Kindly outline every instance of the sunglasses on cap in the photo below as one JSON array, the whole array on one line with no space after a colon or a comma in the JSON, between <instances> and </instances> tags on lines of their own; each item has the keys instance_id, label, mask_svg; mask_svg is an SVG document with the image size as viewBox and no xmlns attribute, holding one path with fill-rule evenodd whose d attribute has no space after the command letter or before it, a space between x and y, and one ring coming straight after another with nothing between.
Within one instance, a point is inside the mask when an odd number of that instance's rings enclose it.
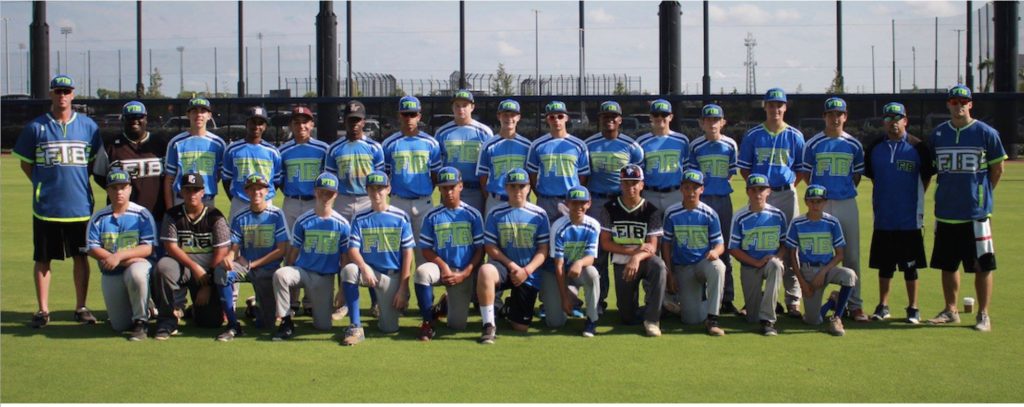
<instances>
[{"instance_id":1,"label":"sunglasses on cap","mask_svg":"<svg viewBox=\"0 0 1024 407\"><path fill-rule=\"evenodd\" d=\"M903 118L903 116L897 115L887 115L883 117L884 122L885 121L897 121Z\"/></svg>"}]
</instances>

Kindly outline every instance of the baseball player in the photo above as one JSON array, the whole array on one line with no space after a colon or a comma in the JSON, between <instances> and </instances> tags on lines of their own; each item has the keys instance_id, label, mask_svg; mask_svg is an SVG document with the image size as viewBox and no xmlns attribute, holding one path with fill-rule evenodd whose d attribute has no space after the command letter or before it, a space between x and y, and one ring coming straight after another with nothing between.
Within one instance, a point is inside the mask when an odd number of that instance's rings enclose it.
<instances>
[{"instance_id":1,"label":"baseball player","mask_svg":"<svg viewBox=\"0 0 1024 407\"><path fill-rule=\"evenodd\" d=\"M598 219L602 227L600 238L601 247L610 253L614 271L617 306L623 324L632 325L642 318L645 334L654 337L661 336L659 319L664 298L667 268L663 260L656 255L659 239L663 233L663 211L641 196L646 182L643 171L639 165L629 164L620 170L621 196L606 203ZM638 310L640 281L644 281L646 307Z\"/></svg>"},{"instance_id":2,"label":"baseball player","mask_svg":"<svg viewBox=\"0 0 1024 407\"><path fill-rule=\"evenodd\" d=\"M720 257L725 251L719 217L711 207L700 200L705 184L704 172L688 169L683 172L681 189L682 201L666 210L663 223L663 237L661 254L666 264L672 264L672 272L667 277L668 291L678 293L681 310L681 317L684 324L697 324L703 322L706 332L712 336L721 336L726 333L718 325L719 306L723 292L726 266ZM703 305L702 300L706 295L707 303Z\"/></svg>"},{"instance_id":3,"label":"baseball player","mask_svg":"<svg viewBox=\"0 0 1024 407\"><path fill-rule=\"evenodd\" d=\"M521 116L520 104L516 101L511 99L499 101L497 114L500 124L499 137L491 137L481 146L476 171L480 184L486 187L487 197L484 214L488 213L495 207L509 200L502 183L505 174L512 169L524 168L531 144L530 140L519 134L516 129Z\"/></svg>"},{"instance_id":4,"label":"baseball player","mask_svg":"<svg viewBox=\"0 0 1024 407\"><path fill-rule=\"evenodd\" d=\"M86 306L90 268L84 252L87 225L93 209L93 197L89 176L89 166L103 146L98 127L93 120L72 110L72 102L75 96L73 79L65 75L57 75L50 82L51 111L36 118L23 128L12 153L21 161L21 169L31 182L34 199L32 204L33 220L34 265L33 270L38 304L38 308L29 325L38 329L49 324L49 289L51 277L51 261L72 257L73 263L76 305L74 317L77 322L95 325L96 319Z\"/></svg>"},{"instance_id":5,"label":"baseball player","mask_svg":"<svg viewBox=\"0 0 1024 407\"><path fill-rule=\"evenodd\" d=\"M926 266L923 232L924 208L924 195L935 172L930 147L923 141L907 133L907 110L902 104L893 102L885 105L882 110L887 135L868 147L865 154L865 175L873 182L872 199L874 218L874 229L871 242L869 266L879 270L880 302L871 318L875 320L883 320L889 317L888 297L892 279L898 267L903 273L908 297L907 320L913 324L919 323L921 319L917 303L918 269Z\"/></svg>"},{"instance_id":6,"label":"baseball player","mask_svg":"<svg viewBox=\"0 0 1024 407\"><path fill-rule=\"evenodd\" d=\"M132 329L128 340L137 341L144 340L147 335L149 288L149 276L156 230L154 219L147 209L129 200L131 194L130 175L122 170L116 169L108 172L106 188L111 204L93 215L89 221L87 242L88 254L98 262L102 275L101 283L111 328L118 332Z\"/></svg>"},{"instance_id":7,"label":"baseball player","mask_svg":"<svg viewBox=\"0 0 1024 407\"><path fill-rule=\"evenodd\" d=\"M206 122L212 118L212 105L208 99L197 97L190 100L186 111L190 125L189 129L172 138L168 143L165 159L163 188L165 204L168 208L181 203L180 191L182 175L186 173L198 173L204 178L205 192L203 200L206 206L215 207L215 198L218 192L217 180L220 175L226 144L219 136L206 130Z\"/></svg>"},{"instance_id":8,"label":"baseball player","mask_svg":"<svg viewBox=\"0 0 1024 407\"><path fill-rule=\"evenodd\" d=\"M454 120L442 126L435 131L435 137L440 147L442 165L454 167L464 174L463 181L465 192L462 197L463 201L479 211L484 210L487 192L475 171L482 146L489 140L494 137L492 130L472 117L475 106L473 93L461 88L453 95L451 104Z\"/></svg>"},{"instance_id":9,"label":"baseball player","mask_svg":"<svg viewBox=\"0 0 1024 407\"><path fill-rule=\"evenodd\" d=\"M460 200L464 187L460 171L453 167L443 167L437 175L441 204L427 214L420 229L419 246L426 261L416 269L414 278L416 295L422 319L419 336L421 341L430 341L435 333L432 321L437 317L433 311L433 286L442 285L446 287L447 309L447 325L454 329L464 329L468 318L469 306L475 284L475 273L483 260L483 217L475 208Z\"/></svg>"},{"instance_id":10,"label":"baseball player","mask_svg":"<svg viewBox=\"0 0 1024 407\"><path fill-rule=\"evenodd\" d=\"M824 113L825 129L810 139L805 145L803 164L800 170L809 183L824 186L829 196L825 202L825 212L837 218L842 226L847 245L844 251L843 266L854 271L857 275L856 282L848 308L854 320L858 322L865 322L869 320L863 309L863 301L860 294L859 231L859 212L856 201L857 189L864 170L864 149L859 141L844 131L844 126L847 119L847 103L841 98L833 97L826 100Z\"/></svg>"},{"instance_id":11,"label":"baseball player","mask_svg":"<svg viewBox=\"0 0 1024 407\"><path fill-rule=\"evenodd\" d=\"M789 228L785 242L790 251L790 255L802 291L806 312L803 316L803 321L808 324L817 325L821 323L829 310L833 310L826 331L835 336L843 336L845 332L841 319L844 309L853 293L858 278L853 270L840 265L844 256L846 244L842 227L839 219L823 211L828 201L828 192L826 187L816 184L810 184L805 193L805 202L808 208L806 215L795 218ZM822 299L824 290L828 284L840 285L841 290L822 307Z\"/></svg>"},{"instance_id":12,"label":"baseball player","mask_svg":"<svg viewBox=\"0 0 1024 407\"><path fill-rule=\"evenodd\" d=\"M379 143L371 139L366 138L363 131L365 124L365 107L361 102L353 100L347 104L345 115L345 123L347 128L346 137L333 143L328 151L326 162L326 170L335 173L341 183L339 187L339 195L335 202L335 210L351 222L354 214L370 208L370 201L366 191L365 180L367 175L374 170L384 170L384 156L382 147Z\"/></svg>"},{"instance_id":13,"label":"baseball player","mask_svg":"<svg viewBox=\"0 0 1024 407\"><path fill-rule=\"evenodd\" d=\"M589 155L585 143L567 132L568 113L565 103L558 101L551 101L545 108L549 132L534 141L530 147L526 168L530 175L532 188L535 192L537 205L545 211L550 219L556 219L562 215L558 209L558 205L571 187L586 184L590 171Z\"/></svg>"},{"instance_id":14,"label":"baseball player","mask_svg":"<svg viewBox=\"0 0 1024 407\"><path fill-rule=\"evenodd\" d=\"M936 231L930 267L943 270L942 279L945 309L928 322L935 324L958 323L957 300L960 278L957 271L962 262L965 273L974 273L978 307L975 329L982 332L991 331L991 322L988 312L993 286L992 272L997 268L990 219L993 208L994 190L1003 172L1003 162L1007 157L997 131L985 123L972 118L970 110L973 106L971 90L961 84L949 89L946 106L952 118L934 129L930 139L934 150L934 159L937 169L935 200Z\"/></svg>"},{"instance_id":15,"label":"baseball player","mask_svg":"<svg viewBox=\"0 0 1024 407\"><path fill-rule=\"evenodd\" d=\"M421 102L413 96L406 96L399 100L399 112L401 124L401 130L388 137L383 144L385 163L385 171L389 174L391 187L393 194L390 198L391 204L409 216L412 222L413 236L418 236L424 215L432 209L431 201L436 173L442 166L439 143L425 132L419 131L417 126L421 115ZM423 264L423 259L416 253L416 264Z\"/></svg>"},{"instance_id":16,"label":"baseball player","mask_svg":"<svg viewBox=\"0 0 1024 407\"><path fill-rule=\"evenodd\" d=\"M186 288L192 293L193 319L200 328L219 328L223 322L223 312L219 297L219 292L213 289L213 269L224 262L230 243L230 230L221 212L215 208L205 205L203 200L206 192L204 176L193 171L182 176L179 183L183 204L171 207L168 211L161 227L160 237L167 255L159 260L153 290L158 313L156 340L166 340L177 334L178 320L172 311L177 293Z\"/></svg>"},{"instance_id":17,"label":"baseball player","mask_svg":"<svg viewBox=\"0 0 1024 407\"><path fill-rule=\"evenodd\" d=\"M298 106L292 109L289 126L293 139L279 147L282 162L283 174L281 182L281 190L284 195L282 208L285 214L288 230L292 230L298 217L312 209L316 206L315 200L314 185L316 178L324 172L326 155L329 147L326 143L317 139L311 138L315 124L312 112L308 107Z\"/></svg>"},{"instance_id":18,"label":"baseball player","mask_svg":"<svg viewBox=\"0 0 1024 407\"><path fill-rule=\"evenodd\" d=\"M163 170L163 159L166 152L166 139L158 138L147 131L148 125L147 111L145 105L137 101L130 101L123 106L121 116L123 132L97 153L93 168L94 179L99 186L106 187L107 176L112 169L122 169L131 176L131 201L145 208L152 208L151 213L157 222L161 221L166 210L161 177Z\"/></svg>"},{"instance_id":19,"label":"baseball player","mask_svg":"<svg viewBox=\"0 0 1024 407\"><path fill-rule=\"evenodd\" d=\"M666 208L678 202L679 196L677 191L680 186L682 170L681 163L686 163L689 155L689 141L685 135L671 130L669 126L673 118L673 109L671 103L663 99L658 99L651 103L650 110L651 132L638 137L637 141L644 153L644 160L641 166L645 174L645 184L644 198L658 208Z\"/></svg>"},{"instance_id":20,"label":"baseball player","mask_svg":"<svg viewBox=\"0 0 1024 407\"><path fill-rule=\"evenodd\" d=\"M748 130L741 142L737 162L741 175L747 179L753 173L761 174L768 177L771 192L767 203L783 212L787 225L799 211L799 204L794 186L803 178L795 172L803 166L804 137L801 132L784 121L784 115L787 109L787 95L781 88L772 88L767 91L763 100L763 107L766 114L766 121ZM786 315L796 319L802 316L799 309L801 291L791 267L788 263L783 275L783 284L785 288Z\"/></svg>"},{"instance_id":21,"label":"baseball player","mask_svg":"<svg viewBox=\"0 0 1024 407\"><path fill-rule=\"evenodd\" d=\"M548 327L561 327L566 323L567 315L572 315L577 296L569 290L569 286L584 287L587 316L582 334L585 338L595 336L599 316L598 303L601 289L598 270L594 265L599 239L601 227L597 220L587 215L592 200L589 192L584 186L577 186L570 189L566 197L569 214L560 218L551 227L551 255L554 265L554 273L544 273L541 288L541 293L546 311L545 321Z\"/></svg>"},{"instance_id":22,"label":"baseball player","mask_svg":"<svg viewBox=\"0 0 1024 407\"><path fill-rule=\"evenodd\" d=\"M619 195L619 171L628 164L640 165L643 161L643 150L630 136L620 133L619 129L622 121L622 108L616 101L606 101L601 104L598 117L601 131L593 135L585 140L591 165L591 175L588 179L588 188L593 198L588 215L597 218L606 203ZM601 296L600 301L601 309L605 309L609 286L608 273L608 253L600 249L595 264L600 274Z\"/></svg>"},{"instance_id":23,"label":"baseball player","mask_svg":"<svg viewBox=\"0 0 1024 407\"><path fill-rule=\"evenodd\" d=\"M724 242L729 242L733 211L731 195L733 191L730 180L737 171L737 145L733 139L723 134L722 131L727 124L722 106L709 103L702 108L700 121L703 132L702 136L695 139L691 145L688 161L688 168L702 171L705 180L704 189L700 196L700 201L711 207L719 217ZM731 257L725 252L720 255L725 267L724 285L720 313L739 313L733 303L735 296Z\"/></svg>"},{"instance_id":24,"label":"baseball player","mask_svg":"<svg viewBox=\"0 0 1024 407\"><path fill-rule=\"evenodd\" d=\"M365 336L360 317L358 285L362 285L375 290L380 301L380 315L377 327L384 333L398 332L398 320L402 311L407 307L409 296L409 280L415 243L409 217L399 208L389 205L387 198L392 191L387 175L379 170L367 175L366 183L371 202L371 208L355 215L352 225L352 233L348 250L350 262L342 269L342 277L351 325L346 331L342 343L346 346L353 346L363 341Z\"/></svg>"},{"instance_id":25,"label":"baseball player","mask_svg":"<svg viewBox=\"0 0 1024 407\"><path fill-rule=\"evenodd\" d=\"M346 252L351 234L350 223L332 208L337 195L339 180L332 174L326 171L314 180L315 207L299 217L291 234L292 249L288 253L284 267L278 269L274 272L273 281L278 329L272 339L278 341L290 339L296 334L290 306L291 290L301 286L305 289L312 306L313 325L317 329L326 331L332 327L332 305L335 278L346 259Z\"/></svg>"},{"instance_id":26,"label":"baseball player","mask_svg":"<svg viewBox=\"0 0 1024 407\"><path fill-rule=\"evenodd\" d=\"M734 214L730 239L728 247L731 255L741 263L740 275L748 321L753 322L760 321L762 334L766 336L777 336L775 305L784 267L783 259L786 252L783 242L786 238L788 229L784 213L767 202L771 192L769 179L766 175L754 173L747 177L746 192L750 203Z\"/></svg>"},{"instance_id":27,"label":"baseball player","mask_svg":"<svg viewBox=\"0 0 1024 407\"><path fill-rule=\"evenodd\" d=\"M549 248L550 226L546 212L538 206L528 202L530 187L529 175L524 169L518 168L507 172L503 178L509 201L496 207L486 216L484 231L485 251L491 261L481 266L477 282L477 292L484 331L478 341L482 344L493 344L496 338L495 308L495 291L509 289L511 294L505 304L509 311L505 314L515 331L526 332L533 317L535 303L541 283L539 272L545 263Z\"/></svg>"},{"instance_id":28,"label":"baseball player","mask_svg":"<svg viewBox=\"0 0 1024 407\"><path fill-rule=\"evenodd\" d=\"M259 312L254 312L256 327L273 326L276 306L274 298L273 277L287 251L289 238L285 223L283 211L272 204L269 200L270 181L262 174L254 173L246 177L244 189L248 196L249 208L239 212L231 222L231 248L222 265L215 270L215 280L220 296L228 324L227 329L215 338L219 341L225 342L244 334L235 312L235 301L238 283L247 281L252 283L256 296Z\"/></svg>"},{"instance_id":29,"label":"baseball player","mask_svg":"<svg viewBox=\"0 0 1024 407\"><path fill-rule=\"evenodd\" d=\"M231 199L231 207L229 213L229 222L240 212L249 207L249 198L245 188L250 174L259 174L270 181L265 199L270 202L276 194L275 184L280 184L282 177L282 165L280 152L273 145L263 139L263 135L267 128L269 121L265 107L254 107L249 110L249 116L246 122L246 135L244 139L235 141L228 146L224 153L224 160L221 175L225 190L229 192Z\"/></svg>"}]
</instances>

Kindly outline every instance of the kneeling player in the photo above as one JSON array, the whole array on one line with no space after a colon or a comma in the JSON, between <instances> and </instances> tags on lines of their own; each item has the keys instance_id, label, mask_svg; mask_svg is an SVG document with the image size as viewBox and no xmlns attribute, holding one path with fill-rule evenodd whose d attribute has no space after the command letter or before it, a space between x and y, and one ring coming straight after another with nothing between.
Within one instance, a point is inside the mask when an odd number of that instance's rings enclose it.
<instances>
[{"instance_id":1,"label":"kneeling player","mask_svg":"<svg viewBox=\"0 0 1024 407\"><path fill-rule=\"evenodd\" d=\"M598 317L598 301L601 292L598 270L594 265L601 227L596 219L586 215L591 205L591 195L585 187L577 186L570 189L566 197L569 214L558 219L551 228L552 233L551 255L554 265L554 273L544 273L542 284L542 299L546 315L545 320L548 327L562 327L566 322L567 316L572 314L577 298L567 286L584 287L587 317L582 334L586 337L593 337L596 333Z\"/></svg>"},{"instance_id":2,"label":"kneeling player","mask_svg":"<svg viewBox=\"0 0 1024 407\"><path fill-rule=\"evenodd\" d=\"M748 206L742 208L734 215L729 246L730 254L741 262L741 285L743 290L748 322L760 321L762 334L766 336L776 336L778 332L775 326L776 318L775 305L784 267L783 258L786 250L782 243L786 236L787 226L784 213L766 202L771 192L767 176L757 173L748 175L746 192L749 200Z\"/></svg>"},{"instance_id":3,"label":"kneeling player","mask_svg":"<svg viewBox=\"0 0 1024 407\"><path fill-rule=\"evenodd\" d=\"M530 190L530 180L525 170L518 168L505 173L505 188L509 198L508 202L497 206L487 214L484 232L485 251L490 258L489 262L481 266L477 284L477 292L484 330L478 341L483 344L493 344L496 336L494 301L496 290L510 289L511 294L506 304L508 311L507 316L514 330L524 332L532 320L535 303L541 281L536 272L544 265L549 247L549 221L546 212L538 206L528 202L527 198Z\"/></svg>"},{"instance_id":4,"label":"kneeling player","mask_svg":"<svg viewBox=\"0 0 1024 407\"><path fill-rule=\"evenodd\" d=\"M804 299L805 311L803 318L804 322L810 324L820 324L829 310L835 310L829 320L828 332L835 336L842 336L845 332L841 319L857 279L854 270L840 266L844 256L844 248L846 244L841 226L837 218L824 212L827 189L821 185L811 184L805 192L805 202L808 208L807 214L794 219L789 229L785 243L791 250L791 260L799 282ZM822 298L825 287L830 283L840 285L841 290L822 307Z\"/></svg>"},{"instance_id":5,"label":"kneeling player","mask_svg":"<svg viewBox=\"0 0 1024 407\"><path fill-rule=\"evenodd\" d=\"M461 201L461 194L464 188L459 170L453 167L445 167L438 172L437 181L441 204L426 214L420 230L419 243L425 263L417 268L415 274L415 289L422 320L419 337L423 341L429 341L435 334L433 321L436 317L433 311L433 285L445 285L447 293L447 326L454 329L465 329L475 280L474 273L479 267L483 257L483 218L476 209Z\"/></svg>"}]
</instances>

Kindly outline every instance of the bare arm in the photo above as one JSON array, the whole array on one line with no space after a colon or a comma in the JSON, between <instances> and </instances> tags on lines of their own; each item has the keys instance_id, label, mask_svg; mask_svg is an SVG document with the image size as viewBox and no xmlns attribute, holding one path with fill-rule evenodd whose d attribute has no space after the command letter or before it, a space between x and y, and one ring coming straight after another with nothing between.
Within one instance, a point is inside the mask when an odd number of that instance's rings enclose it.
<instances>
[{"instance_id":1,"label":"bare arm","mask_svg":"<svg viewBox=\"0 0 1024 407\"><path fill-rule=\"evenodd\" d=\"M171 176L165 175L163 178L163 196L165 208L171 208L173 205L174 196L172 194L172 186L173 182Z\"/></svg>"},{"instance_id":2,"label":"bare arm","mask_svg":"<svg viewBox=\"0 0 1024 407\"><path fill-rule=\"evenodd\" d=\"M988 173L989 181L993 190L995 189L1004 171L1004 160L994 164L990 164L988 169Z\"/></svg>"},{"instance_id":3,"label":"bare arm","mask_svg":"<svg viewBox=\"0 0 1024 407\"><path fill-rule=\"evenodd\" d=\"M249 263L249 268L258 268L276 261L284 257L286 251L288 251L288 242L279 242L276 246L274 250L259 258Z\"/></svg>"},{"instance_id":4,"label":"bare arm","mask_svg":"<svg viewBox=\"0 0 1024 407\"><path fill-rule=\"evenodd\" d=\"M21 161L20 164L21 168L23 172L30 181L32 180L33 164L27 162Z\"/></svg>"}]
</instances>

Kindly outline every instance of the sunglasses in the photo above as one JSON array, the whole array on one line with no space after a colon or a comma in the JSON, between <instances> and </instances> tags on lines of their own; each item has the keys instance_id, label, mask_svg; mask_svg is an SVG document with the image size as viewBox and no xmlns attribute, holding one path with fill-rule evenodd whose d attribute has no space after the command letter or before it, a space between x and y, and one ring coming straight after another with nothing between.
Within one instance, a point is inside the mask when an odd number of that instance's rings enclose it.
<instances>
[{"instance_id":1,"label":"sunglasses","mask_svg":"<svg viewBox=\"0 0 1024 407\"><path fill-rule=\"evenodd\" d=\"M667 113L663 113L660 112L656 113L650 113L651 118L652 117L659 118L664 118L668 116L668 114Z\"/></svg>"},{"instance_id":2,"label":"sunglasses","mask_svg":"<svg viewBox=\"0 0 1024 407\"><path fill-rule=\"evenodd\" d=\"M557 120L564 120L566 117L566 115L562 114L549 114L548 116L547 114L547 119L550 120L554 119Z\"/></svg>"},{"instance_id":3,"label":"sunglasses","mask_svg":"<svg viewBox=\"0 0 1024 407\"><path fill-rule=\"evenodd\" d=\"M70 94L74 91L73 90L64 88L59 88L61 89L54 89L53 92L57 94L64 95Z\"/></svg>"},{"instance_id":4,"label":"sunglasses","mask_svg":"<svg viewBox=\"0 0 1024 407\"><path fill-rule=\"evenodd\" d=\"M400 114L402 115L400 116L408 118L413 118L419 116L419 113L417 112L404 112Z\"/></svg>"},{"instance_id":5,"label":"sunglasses","mask_svg":"<svg viewBox=\"0 0 1024 407\"><path fill-rule=\"evenodd\" d=\"M971 103L971 100L967 99L949 99L947 102L948 104L956 106L958 105L961 106L967 105Z\"/></svg>"},{"instance_id":6,"label":"sunglasses","mask_svg":"<svg viewBox=\"0 0 1024 407\"><path fill-rule=\"evenodd\" d=\"M887 116L883 117L883 120L888 122L889 121L897 121L903 118L903 116Z\"/></svg>"}]
</instances>

